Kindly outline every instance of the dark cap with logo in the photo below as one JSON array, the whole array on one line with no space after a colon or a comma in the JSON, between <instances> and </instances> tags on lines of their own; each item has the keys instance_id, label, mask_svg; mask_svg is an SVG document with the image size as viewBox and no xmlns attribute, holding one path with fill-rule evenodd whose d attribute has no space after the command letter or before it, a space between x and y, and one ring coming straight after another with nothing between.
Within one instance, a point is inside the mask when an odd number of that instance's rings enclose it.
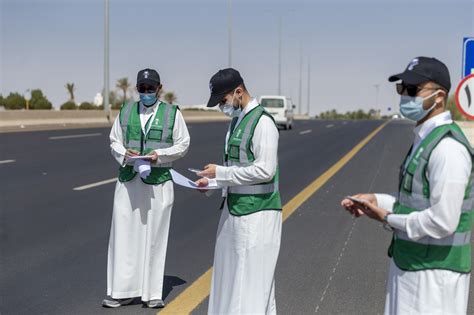
<instances>
[{"instance_id":1,"label":"dark cap with logo","mask_svg":"<svg viewBox=\"0 0 474 315\"><path fill-rule=\"evenodd\" d=\"M425 57L415 57L408 65L404 72L399 74L393 75L389 77L389 81L393 82L401 80L406 84L413 85L418 85L430 81L438 84L448 91L450 90L451 86L449 71L446 65L442 62L435 58Z\"/></svg>"},{"instance_id":2,"label":"dark cap with logo","mask_svg":"<svg viewBox=\"0 0 474 315\"><path fill-rule=\"evenodd\" d=\"M137 77L137 86L141 84L148 84L152 86L156 86L160 85L160 77L157 71L156 70L147 68L139 71Z\"/></svg>"},{"instance_id":3,"label":"dark cap with logo","mask_svg":"<svg viewBox=\"0 0 474 315\"><path fill-rule=\"evenodd\" d=\"M245 83L244 82L238 71L232 68L228 68L219 71L213 75L210 81L209 86L211 94L210 98L208 102L207 107L213 107L219 104L220 102L226 94L232 91L242 84Z\"/></svg>"}]
</instances>

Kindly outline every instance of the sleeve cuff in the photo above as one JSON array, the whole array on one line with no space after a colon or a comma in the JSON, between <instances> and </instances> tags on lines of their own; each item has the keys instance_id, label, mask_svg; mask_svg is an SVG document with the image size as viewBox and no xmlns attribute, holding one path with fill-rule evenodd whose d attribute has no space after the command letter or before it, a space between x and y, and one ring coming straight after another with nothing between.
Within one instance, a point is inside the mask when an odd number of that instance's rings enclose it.
<instances>
[{"instance_id":1,"label":"sleeve cuff","mask_svg":"<svg viewBox=\"0 0 474 315\"><path fill-rule=\"evenodd\" d=\"M406 224L408 215L396 214L391 214L387 216L387 223L393 228L401 231L405 231L406 233Z\"/></svg>"},{"instance_id":2,"label":"sleeve cuff","mask_svg":"<svg viewBox=\"0 0 474 315\"><path fill-rule=\"evenodd\" d=\"M219 164L216 168L216 176L214 180L216 181L220 181L227 180L228 172L228 170L229 168L223 166L219 166Z\"/></svg>"},{"instance_id":3,"label":"sleeve cuff","mask_svg":"<svg viewBox=\"0 0 474 315\"><path fill-rule=\"evenodd\" d=\"M385 194L375 194L375 196L377 200L378 207L382 208L390 212L393 212L393 206L396 200L393 196Z\"/></svg>"}]
</instances>

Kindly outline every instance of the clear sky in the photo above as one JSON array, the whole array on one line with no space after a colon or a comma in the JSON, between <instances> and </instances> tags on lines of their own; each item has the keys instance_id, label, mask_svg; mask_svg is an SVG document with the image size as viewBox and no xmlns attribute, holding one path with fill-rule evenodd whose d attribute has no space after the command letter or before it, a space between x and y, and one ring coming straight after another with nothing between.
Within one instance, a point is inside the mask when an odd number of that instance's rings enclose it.
<instances>
[{"instance_id":1,"label":"clear sky","mask_svg":"<svg viewBox=\"0 0 474 315\"><path fill-rule=\"evenodd\" d=\"M303 81L302 102L305 110L307 99L307 63L311 56L311 114L334 108L340 111L375 108L375 84L380 84L379 107L384 113L388 107L397 107L398 99L393 86L386 81L388 76L402 71L413 57L422 55L436 57L445 62L450 69L453 85L457 84L461 77L462 37L474 35L474 0L379 0L375 1L261 0L233 0L233 66L240 71L251 93L255 96L277 93L278 75L278 18L282 17L282 87L283 93L299 104L299 79L300 43L303 51ZM110 72L111 88L115 88L116 79L127 77L135 84L137 70L147 67L159 70L165 90L172 90L177 94L179 105L204 104L209 97L208 82L213 73L228 66L227 32L228 0L110 0ZM0 0L0 91L4 96L13 91L22 93L28 88L41 88L56 108L69 98L64 85L69 82L75 82L77 101L92 101L96 93L103 89L103 0Z\"/></svg>"}]
</instances>

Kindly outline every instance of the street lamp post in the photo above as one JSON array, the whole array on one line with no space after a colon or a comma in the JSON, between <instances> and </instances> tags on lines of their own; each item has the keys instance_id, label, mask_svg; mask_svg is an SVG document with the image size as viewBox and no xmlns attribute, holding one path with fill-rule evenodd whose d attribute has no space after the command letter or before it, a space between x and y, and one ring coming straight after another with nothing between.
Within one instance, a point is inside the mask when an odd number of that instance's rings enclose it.
<instances>
[{"instance_id":1,"label":"street lamp post","mask_svg":"<svg viewBox=\"0 0 474 315\"><path fill-rule=\"evenodd\" d=\"M298 110L298 114L301 115L302 113L302 105L303 107L302 100L302 80L303 62L303 53L302 44L300 41L300 55L299 74L299 87Z\"/></svg>"},{"instance_id":2,"label":"street lamp post","mask_svg":"<svg viewBox=\"0 0 474 315\"><path fill-rule=\"evenodd\" d=\"M376 92L375 95L375 108L377 111L378 107L378 101L379 87L380 85L379 84L375 84L374 86L376 91L374 92Z\"/></svg>"},{"instance_id":3,"label":"street lamp post","mask_svg":"<svg viewBox=\"0 0 474 315\"><path fill-rule=\"evenodd\" d=\"M278 95L282 95L281 86L282 60L282 18L280 15L278 25Z\"/></svg>"},{"instance_id":4,"label":"street lamp post","mask_svg":"<svg viewBox=\"0 0 474 315\"><path fill-rule=\"evenodd\" d=\"M308 73L307 82L307 112L308 118L310 115L310 103L311 87L311 83L310 85L311 79L311 58L309 55L308 60Z\"/></svg>"},{"instance_id":5,"label":"street lamp post","mask_svg":"<svg viewBox=\"0 0 474 315\"><path fill-rule=\"evenodd\" d=\"M232 0L229 0L228 5L228 64L229 68L232 67Z\"/></svg>"},{"instance_id":6,"label":"street lamp post","mask_svg":"<svg viewBox=\"0 0 474 315\"><path fill-rule=\"evenodd\" d=\"M108 120L110 121L110 117L109 94L109 0L104 0L104 95L104 111L106 115Z\"/></svg>"}]
</instances>

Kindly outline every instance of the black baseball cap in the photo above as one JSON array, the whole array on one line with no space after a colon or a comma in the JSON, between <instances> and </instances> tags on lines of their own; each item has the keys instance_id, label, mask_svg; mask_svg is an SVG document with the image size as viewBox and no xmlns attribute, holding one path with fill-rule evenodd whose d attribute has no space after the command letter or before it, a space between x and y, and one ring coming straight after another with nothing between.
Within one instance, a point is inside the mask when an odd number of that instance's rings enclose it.
<instances>
[{"instance_id":1,"label":"black baseball cap","mask_svg":"<svg viewBox=\"0 0 474 315\"><path fill-rule=\"evenodd\" d=\"M444 63L435 58L425 57L417 57L412 59L403 73L390 76L388 81L393 82L401 80L406 84L417 85L430 81L437 83L449 92L451 85L449 70Z\"/></svg>"},{"instance_id":2,"label":"black baseball cap","mask_svg":"<svg viewBox=\"0 0 474 315\"><path fill-rule=\"evenodd\" d=\"M215 74L211 78L209 85L210 91L211 93L210 98L207 104L207 107L213 107L219 104L219 103L225 95L244 83L244 82L238 71L232 68L228 68L226 69L220 70Z\"/></svg>"},{"instance_id":3,"label":"black baseball cap","mask_svg":"<svg viewBox=\"0 0 474 315\"><path fill-rule=\"evenodd\" d=\"M160 83L160 77L157 71L153 69L146 68L146 69L141 70L138 72L137 79L137 86L141 84L148 84L156 87L161 84Z\"/></svg>"}]
</instances>

